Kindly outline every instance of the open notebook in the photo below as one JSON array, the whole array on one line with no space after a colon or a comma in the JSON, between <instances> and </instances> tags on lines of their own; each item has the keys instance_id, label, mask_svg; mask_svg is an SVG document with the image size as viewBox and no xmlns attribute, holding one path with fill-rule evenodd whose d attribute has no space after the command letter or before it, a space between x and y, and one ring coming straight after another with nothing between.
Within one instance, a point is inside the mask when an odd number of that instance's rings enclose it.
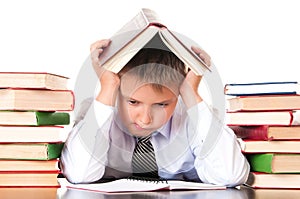
<instances>
[{"instance_id":1,"label":"open notebook","mask_svg":"<svg viewBox=\"0 0 300 199\"><path fill-rule=\"evenodd\" d=\"M67 188L85 190L90 191L110 193L125 192L143 192L148 191L171 190L196 190L219 189L226 189L226 187L218 185L201 183L172 180L165 181L149 180L127 179L120 179L109 182L102 183L82 184L73 184L69 182L66 179L62 178L59 181L60 185Z\"/></svg>"}]
</instances>

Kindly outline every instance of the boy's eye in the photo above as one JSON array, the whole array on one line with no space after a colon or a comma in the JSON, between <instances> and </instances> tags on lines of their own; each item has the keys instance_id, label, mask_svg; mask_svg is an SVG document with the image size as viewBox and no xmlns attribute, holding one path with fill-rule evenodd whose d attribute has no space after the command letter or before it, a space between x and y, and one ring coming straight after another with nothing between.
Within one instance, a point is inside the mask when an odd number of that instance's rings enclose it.
<instances>
[{"instance_id":1,"label":"boy's eye","mask_svg":"<svg viewBox=\"0 0 300 199\"><path fill-rule=\"evenodd\" d=\"M139 103L135 100L128 100L128 103L131 105L137 105Z\"/></svg>"},{"instance_id":2,"label":"boy's eye","mask_svg":"<svg viewBox=\"0 0 300 199\"><path fill-rule=\"evenodd\" d=\"M166 103L158 103L157 105L160 107L164 108L165 107L169 105Z\"/></svg>"}]
</instances>

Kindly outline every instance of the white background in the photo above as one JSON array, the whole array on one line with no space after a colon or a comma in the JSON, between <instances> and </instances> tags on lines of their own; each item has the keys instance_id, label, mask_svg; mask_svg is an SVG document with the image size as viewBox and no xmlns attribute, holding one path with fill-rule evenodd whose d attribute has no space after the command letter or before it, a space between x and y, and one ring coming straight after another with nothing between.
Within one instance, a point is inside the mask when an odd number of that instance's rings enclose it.
<instances>
[{"instance_id":1,"label":"white background","mask_svg":"<svg viewBox=\"0 0 300 199\"><path fill-rule=\"evenodd\" d=\"M163 21L169 28L194 40L210 54L222 78L223 84L237 82L280 81L299 80L298 69L300 62L299 50L300 42L300 8L297 0L188 0L181 1L167 0L133 0L129 1L105 0L87 0L83 1L69 0L54 0L50 1L34 0L10 0L0 2L0 71L43 71L68 76L74 82L82 65L89 55L89 47L92 42L102 38L108 38L116 32L125 23L138 13L140 8L147 7L155 10Z\"/></svg>"}]
</instances>

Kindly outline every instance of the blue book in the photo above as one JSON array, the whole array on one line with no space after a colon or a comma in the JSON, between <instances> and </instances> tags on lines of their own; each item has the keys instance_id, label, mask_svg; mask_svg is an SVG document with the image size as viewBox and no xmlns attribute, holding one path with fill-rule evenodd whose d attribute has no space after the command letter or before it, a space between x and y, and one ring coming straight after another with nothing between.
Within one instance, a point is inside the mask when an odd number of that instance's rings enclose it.
<instances>
[{"instance_id":1,"label":"blue book","mask_svg":"<svg viewBox=\"0 0 300 199\"><path fill-rule=\"evenodd\" d=\"M234 83L226 84L224 88L224 91L226 95L237 96L242 96L261 95L274 95L295 94L299 94L300 92L300 86L298 82L296 81L283 81L279 82L263 82L243 83Z\"/></svg>"}]
</instances>

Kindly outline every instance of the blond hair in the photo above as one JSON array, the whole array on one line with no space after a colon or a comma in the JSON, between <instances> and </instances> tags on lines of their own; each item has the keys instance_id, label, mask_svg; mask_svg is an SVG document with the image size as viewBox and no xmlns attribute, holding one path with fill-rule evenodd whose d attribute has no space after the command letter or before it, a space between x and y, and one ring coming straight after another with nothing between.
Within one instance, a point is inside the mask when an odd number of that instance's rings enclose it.
<instances>
[{"instance_id":1,"label":"blond hair","mask_svg":"<svg viewBox=\"0 0 300 199\"><path fill-rule=\"evenodd\" d=\"M119 75L122 77L126 72L126 75L131 75L137 78L139 82L147 83L152 85L155 90L160 91L162 90L162 86L172 87L174 89L175 87L179 88L187 72L184 63L173 53L169 51L161 49L151 48L144 48L138 52L126 65L120 72Z\"/></svg>"}]
</instances>

